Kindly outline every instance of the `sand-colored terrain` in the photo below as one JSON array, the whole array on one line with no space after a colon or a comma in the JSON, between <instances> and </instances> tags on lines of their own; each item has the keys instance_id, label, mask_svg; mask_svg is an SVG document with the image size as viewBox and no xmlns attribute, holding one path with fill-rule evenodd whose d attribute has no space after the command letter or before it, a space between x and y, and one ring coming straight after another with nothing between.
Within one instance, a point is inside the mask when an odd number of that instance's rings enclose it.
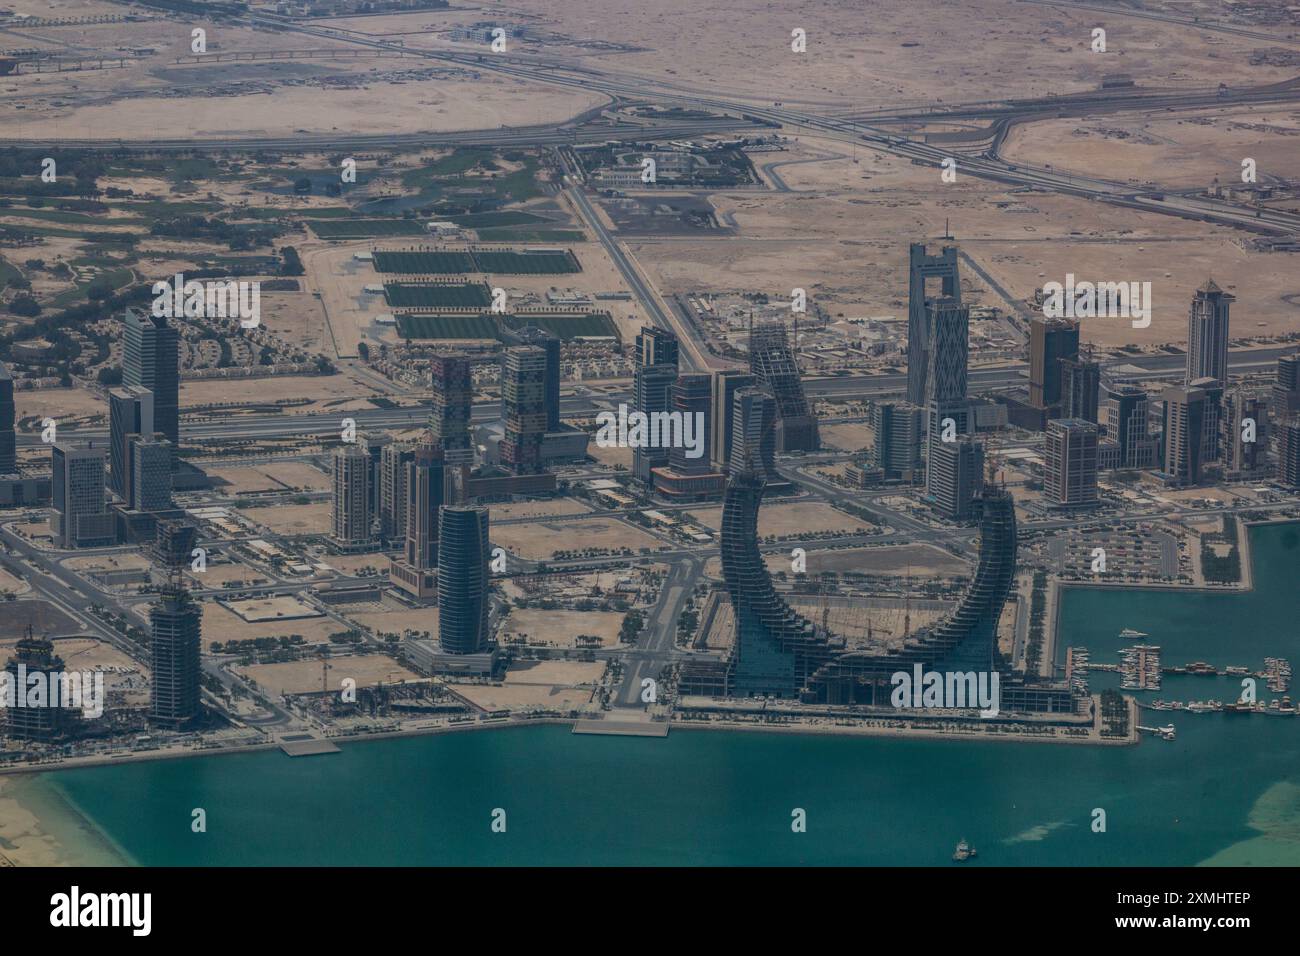
<instances>
[{"instance_id":1,"label":"sand-colored terrain","mask_svg":"<svg viewBox=\"0 0 1300 956\"><path fill-rule=\"evenodd\" d=\"M771 501L764 504L759 513L758 533L761 538L771 535L783 536L834 531L867 530L864 522L821 502L783 502ZM720 531L722 510L721 506L693 508L690 512L698 523L714 531Z\"/></svg>"},{"instance_id":2,"label":"sand-colored terrain","mask_svg":"<svg viewBox=\"0 0 1300 956\"><path fill-rule=\"evenodd\" d=\"M485 710L542 708L565 710L580 708L590 702L592 687L604 671L604 664L554 661L523 662L512 667L501 685L457 684L456 692Z\"/></svg>"},{"instance_id":3,"label":"sand-colored terrain","mask_svg":"<svg viewBox=\"0 0 1300 956\"><path fill-rule=\"evenodd\" d=\"M327 643L330 634L342 631L347 629L329 617L248 623L225 607L213 601L203 601L202 636L204 648L213 642L239 641L267 637L301 635L307 643Z\"/></svg>"},{"instance_id":4,"label":"sand-colored terrain","mask_svg":"<svg viewBox=\"0 0 1300 956\"><path fill-rule=\"evenodd\" d=\"M1300 172L1300 114L1283 106L1272 105L1228 110L1179 113L1143 113L1093 118L1048 120L1014 127L1001 152L1006 159L1040 166L1046 163L1084 174L1119 181L1157 182L1169 188L1208 187L1216 178L1224 185L1241 184L1242 159L1255 158L1257 173L1294 179Z\"/></svg>"},{"instance_id":5,"label":"sand-colored terrain","mask_svg":"<svg viewBox=\"0 0 1300 956\"><path fill-rule=\"evenodd\" d=\"M420 676L383 654L365 654L332 658L325 681L328 689L339 690L344 679L353 679L358 687L369 687L381 683L392 683L409 680L419 680ZM321 692L322 688L322 661L312 660L234 667L235 671L254 680L263 689L277 695Z\"/></svg>"},{"instance_id":6,"label":"sand-colored terrain","mask_svg":"<svg viewBox=\"0 0 1300 956\"><path fill-rule=\"evenodd\" d=\"M315 502L302 505L295 504L241 509L240 513L248 519L277 534L292 535L325 534L330 530L332 507L330 502Z\"/></svg>"},{"instance_id":7,"label":"sand-colored terrain","mask_svg":"<svg viewBox=\"0 0 1300 956\"><path fill-rule=\"evenodd\" d=\"M559 551L570 551L591 548L614 550L629 548L634 552L642 547L657 548L665 542L623 522L607 518L595 518L587 520L572 520L550 525L544 522L520 525L505 525L492 527L492 543L505 548L512 553L529 560L546 560Z\"/></svg>"},{"instance_id":8,"label":"sand-colored terrain","mask_svg":"<svg viewBox=\"0 0 1300 956\"><path fill-rule=\"evenodd\" d=\"M508 519L543 517L561 515L583 514L592 510L585 503L571 498L530 501L507 504L491 504L489 508L490 522L495 527L497 522Z\"/></svg>"},{"instance_id":9,"label":"sand-colored terrain","mask_svg":"<svg viewBox=\"0 0 1300 956\"><path fill-rule=\"evenodd\" d=\"M853 452L873 446L875 438L873 429L865 423L845 423L820 426L819 430L823 446Z\"/></svg>"},{"instance_id":10,"label":"sand-colored terrain","mask_svg":"<svg viewBox=\"0 0 1300 956\"><path fill-rule=\"evenodd\" d=\"M228 482L226 485L217 484L226 494L243 494L294 491L315 492L329 490L330 478L317 468L304 462L277 462L268 464L252 466L216 466L204 468L208 475L219 482Z\"/></svg>"},{"instance_id":11,"label":"sand-colored terrain","mask_svg":"<svg viewBox=\"0 0 1300 956\"><path fill-rule=\"evenodd\" d=\"M541 641L560 647L578 647L576 638L581 635L599 638L600 646L615 646L625 616L622 612L601 611L549 610L534 608L516 608L511 611L503 623L500 640L505 642L523 635L528 643Z\"/></svg>"}]
</instances>

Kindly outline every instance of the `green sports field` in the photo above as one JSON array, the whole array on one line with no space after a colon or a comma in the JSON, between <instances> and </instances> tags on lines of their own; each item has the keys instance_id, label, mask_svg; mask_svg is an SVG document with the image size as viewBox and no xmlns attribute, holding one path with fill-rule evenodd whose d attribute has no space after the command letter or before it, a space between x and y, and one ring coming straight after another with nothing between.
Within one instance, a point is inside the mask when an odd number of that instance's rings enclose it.
<instances>
[{"instance_id":1,"label":"green sports field","mask_svg":"<svg viewBox=\"0 0 1300 956\"><path fill-rule=\"evenodd\" d=\"M375 251L373 261L375 270L380 273L397 274L462 274L476 271L474 259L469 253L456 251L434 252L410 251Z\"/></svg>"},{"instance_id":2,"label":"green sports field","mask_svg":"<svg viewBox=\"0 0 1300 956\"><path fill-rule=\"evenodd\" d=\"M485 283L455 283L439 284L386 282L384 286L386 303L391 307L402 308L467 309L487 307L491 302L491 291Z\"/></svg>"}]
</instances>

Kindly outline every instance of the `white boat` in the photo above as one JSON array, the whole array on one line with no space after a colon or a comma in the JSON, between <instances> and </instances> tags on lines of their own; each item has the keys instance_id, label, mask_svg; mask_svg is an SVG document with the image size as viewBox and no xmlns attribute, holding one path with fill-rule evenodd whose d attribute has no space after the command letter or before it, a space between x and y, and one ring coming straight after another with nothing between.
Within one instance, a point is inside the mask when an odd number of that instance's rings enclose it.
<instances>
[{"instance_id":1,"label":"white boat","mask_svg":"<svg viewBox=\"0 0 1300 956\"><path fill-rule=\"evenodd\" d=\"M1148 633L1126 628L1120 632L1120 637L1127 638L1136 638L1149 636Z\"/></svg>"}]
</instances>

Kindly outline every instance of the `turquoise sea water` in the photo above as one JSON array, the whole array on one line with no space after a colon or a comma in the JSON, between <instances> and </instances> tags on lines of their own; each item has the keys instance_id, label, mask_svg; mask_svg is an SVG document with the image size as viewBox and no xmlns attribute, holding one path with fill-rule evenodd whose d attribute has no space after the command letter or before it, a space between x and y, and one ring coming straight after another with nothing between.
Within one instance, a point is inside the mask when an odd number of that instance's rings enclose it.
<instances>
[{"instance_id":1,"label":"turquoise sea water","mask_svg":"<svg viewBox=\"0 0 1300 956\"><path fill-rule=\"evenodd\" d=\"M332 756L290 759L277 752L141 763L49 773L30 782L28 799L74 806L132 861L145 865L576 864L948 864L955 842L965 836L980 852L973 865L1300 864L1300 718L1147 713L1143 722L1175 723L1177 741L1144 740L1138 747L1099 747L1000 742L928 741L674 729L666 739L573 736L567 727L541 726L351 744ZM1264 656L1284 656L1300 666L1300 525L1252 528L1255 590L1244 595L1080 589L1066 591L1061 606L1062 644L1088 644L1097 660L1113 660L1124 627L1147 631L1169 665L1196 660L1260 667ZM1221 678L1170 678L1158 695L1170 699L1235 699L1240 683ZM207 833L191 833L191 810L207 811ZM806 810L807 833L791 832L791 811ZM1094 807L1106 811L1106 833L1090 828ZM491 832L495 808L506 810L506 833ZM1094 689L1114 682L1114 675L1097 673Z\"/></svg>"}]
</instances>

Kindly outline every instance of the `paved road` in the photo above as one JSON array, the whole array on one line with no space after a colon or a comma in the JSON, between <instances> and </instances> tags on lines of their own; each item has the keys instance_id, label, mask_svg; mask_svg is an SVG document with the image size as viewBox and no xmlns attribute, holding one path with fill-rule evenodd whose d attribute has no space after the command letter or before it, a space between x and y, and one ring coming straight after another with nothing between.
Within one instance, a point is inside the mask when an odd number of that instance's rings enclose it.
<instances>
[{"instance_id":1,"label":"paved road","mask_svg":"<svg viewBox=\"0 0 1300 956\"><path fill-rule=\"evenodd\" d=\"M181 421L182 439L229 438L260 438L338 434L343 417L353 418L360 430L418 428L427 420L427 410L421 407L391 409L366 409L341 413L299 415L272 413L233 417L215 421ZM906 375L902 372L805 380L805 392L812 398L858 398L897 393L905 387ZM1140 380L1176 375L1186 366L1183 354L1162 355L1141 355L1102 363L1112 376ZM1019 363L1002 368L973 368L968 375L971 394L1027 383L1028 365ZM618 390L594 395L567 396L560 401L563 417L587 417L631 400L631 391ZM1278 356L1297 352L1297 346L1232 351L1228 360L1233 372L1267 371L1275 367ZM62 440L86 440L107 438L107 429L60 426L59 433ZM475 422L488 422L500 419L499 402L476 402L471 414ZM17 436L18 447L31 447L41 444L39 433L23 433ZM1141 370L1133 373L1116 371L1120 365L1133 365Z\"/></svg>"}]
</instances>

